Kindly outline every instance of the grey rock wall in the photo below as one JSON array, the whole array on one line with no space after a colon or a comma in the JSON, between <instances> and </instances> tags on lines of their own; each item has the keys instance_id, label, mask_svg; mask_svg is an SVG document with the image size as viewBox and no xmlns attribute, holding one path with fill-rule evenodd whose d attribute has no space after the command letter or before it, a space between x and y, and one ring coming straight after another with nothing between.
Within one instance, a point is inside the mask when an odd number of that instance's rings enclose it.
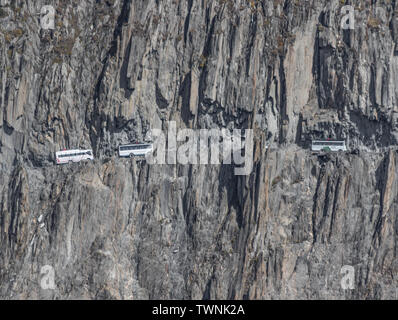
<instances>
[{"instance_id":1,"label":"grey rock wall","mask_svg":"<svg viewBox=\"0 0 398 320\"><path fill-rule=\"evenodd\" d=\"M40 26L40 10L46 1L0 0L0 297L4 299L307 299L395 299L398 286L397 233L397 187L398 79L396 1L356 1L356 22L354 30L343 30L340 25L344 1L237 0L53 1L55 11L55 30L43 30ZM120 143L146 140L152 127L167 130L169 121L176 121L178 128L254 128L253 171L247 176L234 176L234 165L156 165L117 157L115 150ZM96 161L62 166L54 165L54 152L62 148L93 148ZM313 155L308 149L311 138L346 138L350 152L326 155ZM43 289L40 284L43 265L51 265L55 273L55 289ZM341 268L346 264L355 268L354 290L343 290Z\"/></svg>"}]
</instances>

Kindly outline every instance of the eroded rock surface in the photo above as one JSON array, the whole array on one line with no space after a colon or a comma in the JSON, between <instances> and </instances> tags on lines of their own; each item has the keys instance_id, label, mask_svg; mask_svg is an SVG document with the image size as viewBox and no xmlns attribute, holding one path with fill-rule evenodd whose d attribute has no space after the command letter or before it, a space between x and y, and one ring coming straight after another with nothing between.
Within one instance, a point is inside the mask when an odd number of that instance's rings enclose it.
<instances>
[{"instance_id":1,"label":"eroded rock surface","mask_svg":"<svg viewBox=\"0 0 398 320\"><path fill-rule=\"evenodd\" d=\"M398 234L397 204L398 182L397 160L398 104L397 6L395 1L381 1L377 10L374 1L357 1L355 30L342 30L341 25L343 1L237 0L140 1L122 0L53 1L55 12L55 30L43 30L40 25L40 10L46 1L0 0L0 297L7 299L39 298L126 299L396 299L398 284L397 238ZM234 175L234 165L156 165L117 157L116 148L121 143L145 140L152 127L167 130L169 121L176 121L178 128L254 128L253 170L246 176ZM93 148L96 161L62 166L54 165L54 152L62 148ZM345 138L350 152L316 156L308 150L311 138ZM341 268L347 264L355 268L354 290L343 290ZM51 265L55 273L55 289L42 289L41 267Z\"/></svg>"}]
</instances>

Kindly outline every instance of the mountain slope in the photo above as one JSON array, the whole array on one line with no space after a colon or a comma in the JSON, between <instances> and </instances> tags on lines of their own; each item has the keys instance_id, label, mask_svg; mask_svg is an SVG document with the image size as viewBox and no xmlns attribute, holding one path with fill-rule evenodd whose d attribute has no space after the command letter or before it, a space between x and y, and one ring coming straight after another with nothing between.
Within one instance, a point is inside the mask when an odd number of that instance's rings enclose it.
<instances>
[{"instance_id":1,"label":"mountain slope","mask_svg":"<svg viewBox=\"0 0 398 320\"><path fill-rule=\"evenodd\" d=\"M164 1L160 0L54 1L56 27L52 30L41 29L39 13L45 1L0 0L0 234L0 297L13 299L32 298L142 299L319 299L339 299L396 298L398 264L397 255L397 134L398 62L395 49L397 41L396 1L357 1L354 30L341 29L343 1L256 1L238 0ZM152 128L168 129L170 121L176 121L178 128L206 129L215 128L250 128L254 130L253 170L246 176L234 176L234 165L156 165L117 157L116 149L120 143L145 140ZM93 148L96 161L62 166L54 165L54 152L62 148ZM308 150L311 138L330 138L346 139L350 152L315 156ZM55 289L42 289L40 268L49 264L55 271ZM354 290L343 290L341 269L345 264L355 268Z\"/></svg>"}]
</instances>

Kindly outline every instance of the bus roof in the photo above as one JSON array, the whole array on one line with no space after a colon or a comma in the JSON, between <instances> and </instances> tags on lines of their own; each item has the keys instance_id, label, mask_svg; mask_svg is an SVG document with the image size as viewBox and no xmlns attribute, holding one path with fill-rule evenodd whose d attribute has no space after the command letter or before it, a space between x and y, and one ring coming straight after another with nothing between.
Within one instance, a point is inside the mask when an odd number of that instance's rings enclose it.
<instances>
[{"instance_id":1,"label":"bus roof","mask_svg":"<svg viewBox=\"0 0 398 320\"><path fill-rule=\"evenodd\" d=\"M134 146L149 146L153 144L151 143L135 143L131 144L125 144L119 145L119 147Z\"/></svg>"},{"instance_id":2,"label":"bus roof","mask_svg":"<svg viewBox=\"0 0 398 320\"><path fill-rule=\"evenodd\" d=\"M312 142L345 142L345 140L334 140L328 139L330 140L312 140Z\"/></svg>"},{"instance_id":3,"label":"bus roof","mask_svg":"<svg viewBox=\"0 0 398 320\"><path fill-rule=\"evenodd\" d=\"M91 149L68 149L70 150L65 150L57 151L56 154L71 153L81 152L92 151Z\"/></svg>"}]
</instances>

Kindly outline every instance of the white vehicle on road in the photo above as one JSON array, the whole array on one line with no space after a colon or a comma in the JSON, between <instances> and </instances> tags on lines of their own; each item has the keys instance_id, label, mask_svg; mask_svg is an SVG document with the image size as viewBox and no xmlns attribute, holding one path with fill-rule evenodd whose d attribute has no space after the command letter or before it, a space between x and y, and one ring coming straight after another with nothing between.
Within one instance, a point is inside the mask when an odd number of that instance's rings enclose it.
<instances>
[{"instance_id":1,"label":"white vehicle on road","mask_svg":"<svg viewBox=\"0 0 398 320\"><path fill-rule=\"evenodd\" d=\"M347 151L346 145L344 139L343 141L329 140L313 140L312 143L312 148L311 146L312 151Z\"/></svg>"},{"instance_id":2,"label":"white vehicle on road","mask_svg":"<svg viewBox=\"0 0 398 320\"><path fill-rule=\"evenodd\" d=\"M123 157L144 156L149 153L152 152L152 144L147 143L144 143L140 144L133 144L123 145L119 146L119 157Z\"/></svg>"},{"instance_id":3,"label":"white vehicle on road","mask_svg":"<svg viewBox=\"0 0 398 320\"><path fill-rule=\"evenodd\" d=\"M79 149L75 149L73 150L64 150L56 152L56 163L59 164L64 164L74 162L79 162L85 160L94 160L92 150L88 149L84 150Z\"/></svg>"}]
</instances>

